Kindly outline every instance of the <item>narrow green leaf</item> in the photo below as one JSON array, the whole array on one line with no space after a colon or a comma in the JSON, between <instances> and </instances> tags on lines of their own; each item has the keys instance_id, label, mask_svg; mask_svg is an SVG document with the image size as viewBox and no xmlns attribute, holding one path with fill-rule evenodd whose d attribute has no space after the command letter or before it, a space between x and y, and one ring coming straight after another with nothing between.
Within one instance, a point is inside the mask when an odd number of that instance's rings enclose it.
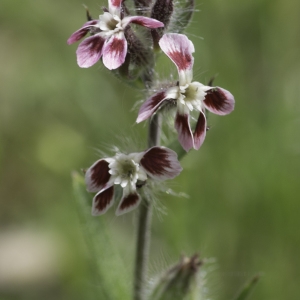
<instances>
[{"instance_id":1,"label":"narrow green leaf","mask_svg":"<svg viewBox=\"0 0 300 300\"><path fill-rule=\"evenodd\" d=\"M91 214L92 194L87 193L84 178L77 172L73 172L72 176L74 193L77 201L78 213L87 245L90 255L90 263L93 274L92 275L94 279L93 285L97 290L99 296L98 299L105 299L109 300L122 299L126 300L129 299L130 291L130 282L128 282L128 272L127 272L122 259L115 247L110 238L110 229L107 225L104 216L94 217Z\"/></svg>"}]
</instances>

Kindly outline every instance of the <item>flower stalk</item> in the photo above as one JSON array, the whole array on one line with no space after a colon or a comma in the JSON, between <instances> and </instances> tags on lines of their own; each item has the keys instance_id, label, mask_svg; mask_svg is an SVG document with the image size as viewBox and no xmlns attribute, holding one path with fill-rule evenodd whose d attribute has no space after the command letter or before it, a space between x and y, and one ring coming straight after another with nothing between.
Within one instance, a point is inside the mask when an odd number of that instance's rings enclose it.
<instances>
[{"instance_id":1,"label":"flower stalk","mask_svg":"<svg viewBox=\"0 0 300 300\"><path fill-rule=\"evenodd\" d=\"M148 262L150 245L151 233L152 206L151 200L143 196L143 202L139 209L138 226L136 247L135 266L133 300L145 300L146 294L146 289L148 266Z\"/></svg>"},{"instance_id":2,"label":"flower stalk","mask_svg":"<svg viewBox=\"0 0 300 300\"><path fill-rule=\"evenodd\" d=\"M153 202L144 195L142 198L142 204L140 207L138 221L138 229L137 233L136 250L135 270L134 277L134 300L144 300L146 296L146 290L148 267L149 252L150 248L151 232L152 208ZM149 120L148 137L148 147L159 146L160 142L160 138L161 128L162 119L160 114L156 114Z\"/></svg>"}]
</instances>

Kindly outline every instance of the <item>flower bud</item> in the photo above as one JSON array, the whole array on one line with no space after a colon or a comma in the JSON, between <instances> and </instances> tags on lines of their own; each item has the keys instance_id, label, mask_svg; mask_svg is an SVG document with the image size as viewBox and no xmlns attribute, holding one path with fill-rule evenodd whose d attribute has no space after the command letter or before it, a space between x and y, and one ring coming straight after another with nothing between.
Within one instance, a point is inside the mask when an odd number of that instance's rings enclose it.
<instances>
[{"instance_id":1,"label":"flower bud","mask_svg":"<svg viewBox=\"0 0 300 300\"><path fill-rule=\"evenodd\" d=\"M154 5L152 9L151 16L151 18L153 18L164 23L164 28L160 28L154 29L151 30L152 37L153 39L154 47L158 49L159 47L158 42L161 37L166 30L170 22L171 17L173 12L173 0L157 0Z\"/></svg>"},{"instance_id":2,"label":"flower bud","mask_svg":"<svg viewBox=\"0 0 300 300\"><path fill-rule=\"evenodd\" d=\"M174 13L174 18L172 18L172 21L169 27L169 32L173 32L180 33L184 32L184 31L189 24L191 20L193 13L195 10L195 0L185 0L185 4L184 5L180 7L176 7Z\"/></svg>"},{"instance_id":3,"label":"flower bud","mask_svg":"<svg viewBox=\"0 0 300 300\"><path fill-rule=\"evenodd\" d=\"M196 287L197 277L199 269L203 262L199 260L199 256L196 254L191 257L187 257L183 256L179 262L168 270L160 279L154 289L149 298L151 300L182 300L189 296L195 291L192 290Z\"/></svg>"}]
</instances>

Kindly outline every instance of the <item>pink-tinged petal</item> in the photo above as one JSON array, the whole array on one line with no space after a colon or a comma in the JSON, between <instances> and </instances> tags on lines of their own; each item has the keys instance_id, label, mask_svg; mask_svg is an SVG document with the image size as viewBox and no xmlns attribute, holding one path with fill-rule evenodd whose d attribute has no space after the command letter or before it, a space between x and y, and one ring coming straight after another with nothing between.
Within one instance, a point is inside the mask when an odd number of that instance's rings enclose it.
<instances>
[{"instance_id":1,"label":"pink-tinged petal","mask_svg":"<svg viewBox=\"0 0 300 300\"><path fill-rule=\"evenodd\" d=\"M219 87L215 87L206 92L205 100L203 102L206 108L210 111L216 114L221 115L225 115L230 113L233 111L235 103L234 96L228 91L224 89Z\"/></svg>"},{"instance_id":2,"label":"pink-tinged petal","mask_svg":"<svg viewBox=\"0 0 300 300\"><path fill-rule=\"evenodd\" d=\"M127 52L127 42L122 31L118 34L116 34L112 36L109 40L107 40L104 46L103 53L103 63L109 70L116 69L122 65L124 63Z\"/></svg>"},{"instance_id":3,"label":"pink-tinged petal","mask_svg":"<svg viewBox=\"0 0 300 300\"><path fill-rule=\"evenodd\" d=\"M161 22L152 18L140 16L129 16L131 17L126 17L122 19L122 27L125 28L129 23L133 23L149 28L155 28L164 27L164 23Z\"/></svg>"},{"instance_id":4,"label":"pink-tinged petal","mask_svg":"<svg viewBox=\"0 0 300 300\"><path fill-rule=\"evenodd\" d=\"M83 68L87 68L92 66L93 65L101 58L103 50L103 46L105 41L102 37L98 35L94 35L86 39L79 45L77 50L76 52L78 65Z\"/></svg>"},{"instance_id":5,"label":"pink-tinged petal","mask_svg":"<svg viewBox=\"0 0 300 300\"><path fill-rule=\"evenodd\" d=\"M139 123L147 119L154 114L164 101L169 97L167 91L166 93L166 89L155 94L149 98L144 102L140 108L136 122Z\"/></svg>"},{"instance_id":6,"label":"pink-tinged petal","mask_svg":"<svg viewBox=\"0 0 300 300\"><path fill-rule=\"evenodd\" d=\"M192 53L195 51L193 43L183 34L170 33L166 34L160 39L159 44L161 48L168 57L173 61L177 68L179 73L180 85L184 85L190 83L192 79L192 71L194 59Z\"/></svg>"},{"instance_id":7,"label":"pink-tinged petal","mask_svg":"<svg viewBox=\"0 0 300 300\"><path fill-rule=\"evenodd\" d=\"M102 159L97 161L86 171L85 176L85 180L88 192L97 192L104 188L107 184L111 176L109 173L109 163L105 160Z\"/></svg>"},{"instance_id":8,"label":"pink-tinged petal","mask_svg":"<svg viewBox=\"0 0 300 300\"><path fill-rule=\"evenodd\" d=\"M97 193L93 199L92 210L92 215L95 216L103 214L113 205L114 186L111 186L107 188L102 190L98 193Z\"/></svg>"},{"instance_id":9,"label":"pink-tinged petal","mask_svg":"<svg viewBox=\"0 0 300 300\"><path fill-rule=\"evenodd\" d=\"M158 180L162 180L171 179L177 176L183 170L178 160L176 152L167 148L163 147L152 147L146 152L140 162L140 163L148 174L153 178Z\"/></svg>"},{"instance_id":10,"label":"pink-tinged petal","mask_svg":"<svg viewBox=\"0 0 300 300\"><path fill-rule=\"evenodd\" d=\"M197 151L200 148L204 141L206 134L206 118L203 112L200 112L198 120L195 128L194 135L194 147Z\"/></svg>"},{"instance_id":11,"label":"pink-tinged petal","mask_svg":"<svg viewBox=\"0 0 300 300\"><path fill-rule=\"evenodd\" d=\"M178 134L178 139L184 150L188 152L194 145L194 140L192 132L190 127L189 120L190 117L189 114L181 114L177 113L176 115L175 122L175 129L177 130Z\"/></svg>"},{"instance_id":12,"label":"pink-tinged petal","mask_svg":"<svg viewBox=\"0 0 300 300\"><path fill-rule=\"evenodd\" d=\"M116 215L118 216L128 212L134 209L139 205L141 201L141 197L139 195L136 191L132 191L127 193L124 188L123 196L122 200L120 202L118 207L116 211Z\"/></svg>"},{"instance_id":13,"label":"pink-tinged petal","mask_svg":"<svg viewBox=\"0 0 300 300\"><path fill-rule=\"evenodd\" d=\"M112 14L116 15L120 17L121 5L123 1L124 0L108 0L109 8L109 12Z\"/></svg>"},{"instance_id":14,"label":"pink-tinged petal","mask_svg":"<svg viewBox=\"0 0 300 300\"><path fill-rule=\"evenodd\" d=\"M73 33L67 41L67 42L69 45L80 40L81 39L87 34L92 26L97 24L98 22L98 20L93 20L85 23L80 29Z\"/></svg>"}]
</instances>

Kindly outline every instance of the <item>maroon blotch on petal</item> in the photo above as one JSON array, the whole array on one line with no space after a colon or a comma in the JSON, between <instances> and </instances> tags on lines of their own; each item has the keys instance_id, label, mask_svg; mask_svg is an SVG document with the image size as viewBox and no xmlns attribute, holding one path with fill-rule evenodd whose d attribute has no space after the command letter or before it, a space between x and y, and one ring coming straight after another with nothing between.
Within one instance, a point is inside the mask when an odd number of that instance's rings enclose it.
<instances>
[{"instance_id":1,"label":"maroon blotch on petal","mask_svg":"<svg viewBox=\"0 0 300 300\"><path fill-rule=\"evenodd\" d=\"M141 200L140 196L135 192L133 192L123 197L120 203L116 212L116 215L120 215L130 211L132 210L138 206Z\"/></svg>"},{"instance_id":2,"label":"maroon blotch on petal","mask_svg":"<svg viewBox=\"0 0 300 300\"><path fill-rule=\"evenodd\" d=\"M123 0L109 0L110 5L114 6L115 7L120 7Z\"/></svg>"},{"instance_id":3,"label":"maroon blotch on petal","mask_svg":"<svg viewBox=\"0 0 300 300\"><path fill-rule=\"evenodd\" d=\"M194 145L194 140L192 132L190 127L189 120L189 115L187 114L178 114L177 112L175 120L175 129L177 130L178 134L178 139L180 143L185 150L185 151L189 151Z\"/></svg>"},{"instance_id":4,"label":"maroon blotch on petal","mask_svg":"<svg viewBox=\"0 0 300 300\"><path fill-rule=\"evenodd\" d=\"M184 70L189 69L191 65L193 62L193 57L189 53L175 52L169 52L169 57L174 61L177 66L179 70Z\"/></svg>"},{"instance_id":5,"label":"maroon blotch on petal","mask_svg":"<svg viewBox=\"0 0 300 300\"><path fill-rule=\"evenodd\" d=\"M168 154L165 150L165 149L158 147L154 147L147 151L143 157L140 162L143 167L149 172L154 175L160 175L164 174L164 170L168 168L170 168L171 165L167 158L168 158Z\"/></svg>"},{"instance_id":6,"label":"maroon blotch on petal","mask_svg":"<svg viewBox=\"0 0 300 300\"><path fill-rule=\"evenodd\" d=\"M89 32L92 27L93 29L92 25L96 25L98 22L98 20L92 20L87 22L80 28L80 29L73 33L67 41L68 44L71 44L75 42L80 40L81 39Z\"/></svg>"},{"instance_id":7,"label":"maroon blotch on petal","mask_svg":"<svg viewBox=\"0 0 300 300\"><path fill-rule=\"evenodd\" d=\"M161 22L152 18L145 17L141 16L133 16L131 17L127 17L123 19L123 22L126 24L132 23L136 24L149 28L157 28L164 27L164 23Z\"/></svg>"},{"instance_id":8,"label":"maroon blotch on petal","mask_svg":"<svg viewBox=\"0 0 300 300\"><path fill-rule=\"evenodd\" d=\"M113 36L105 43L103 51L103 63L109 70L115 69L119 67L124 63L127 51L127 42L123 35L122 38L120 38L116 36Z\"/></svg>"},{"instance_id":9,"label":"maroon blotch on petal","mask_svg":"<svg viewBox=\"0 0 300 300\"><path fill-rule=\"evenodd\" d=\"M98 215L103 214L110 208L113 203L113 201L114 187L112 186L107 189L99 193L95 196L93 200L92 215Z\"/></svg>"},{"instance_id":10,"label":"maroon blotch on petal","mask_svg":"<svg viewBox=\"0 0 300 300\"><path fill-rule=\"evenodd\" d=\"M166 100L166 96L167 96L165 91L162 91L157 93L150 98L145 101L142 105L139 111L137 120L135 121L138 123L139 123L145 120L155 113L160 106L161 103L165 100Z\"/></svg>"},{"instance_id":11,"label":"maroon blotch on petal","mask_svg":"<svg viewBox=\"0 0 300 300\"><path fill-rule=\"evenodd\" d=\"M99 160L93 165L88 169L85 175L85 179L87 187L88 192L96 192L100 190L106 185L109 180L111 175L109 173L109 164L107 161L103 160Z\"/></svg>"},{"instance_id":12,"label":"maroon blotch on petal","mask_svg":"<svg viewBox=\"0 0 300 300\"><path fill-rule=\"evenodd\" d=\"M194 59L192 53L195 51L194 46L192 43L185 35L172 33L167 33L160 39L159 44L161 48L166 54L176 65L179 71L191 70L193 66Z\"/></svg>"},{"instance_id":13,"label":"maroon blotch on petal","mask_svg":"<svg viewBox=\"0 0 300 300\"><path fill-rule=\"evenodd\" d=\"M200 148L204 141L206 134L206 118L204 114L205 113L200 112L198 120L195 128L194 135L194 147L197 151Z\"/></svg>"},{"instance_id":14,"label":"maroon blotch on petal","mask_svg":"<svg viewBox=\"0 0 300 300\"><path fill-rule=\"evenodd\" d=\"M83 41L79 46L76 52L77 54L77 61L79 66L83 68L87 68L93 65L101 58L102 54L103 47L105 40L101 36L97 35L88 38Z\"/></svg>"},{"instance_id":15,"label":"maroon blotch on petal","mask_svg":"<svg viewBox=\"0 0 300 300\"><path fill-rule=\"evenodd\" d=\"M220 115L224 115L228 114L233 111L235 102L234 99L233 95L228 91L219 87L216 87L209 90L206 93L205 100L203 101L206 108L210 111L216 114Z\"/></svg>"},{"instance_id":16,"label":"maroon blotch on petal","mask_svg":"<svg viewBox=\"0 0 300 300\"><path fill-rule=\"evenodd\" d=\"M161 147L153 147L147 151L144 155L140 162L143 167L149 175L153 177L161 180L174 178L176 176L180 173L182 169L179 163L177 158L177 154L173 151L167 148Z\"/></svg>"}]
</instances>

